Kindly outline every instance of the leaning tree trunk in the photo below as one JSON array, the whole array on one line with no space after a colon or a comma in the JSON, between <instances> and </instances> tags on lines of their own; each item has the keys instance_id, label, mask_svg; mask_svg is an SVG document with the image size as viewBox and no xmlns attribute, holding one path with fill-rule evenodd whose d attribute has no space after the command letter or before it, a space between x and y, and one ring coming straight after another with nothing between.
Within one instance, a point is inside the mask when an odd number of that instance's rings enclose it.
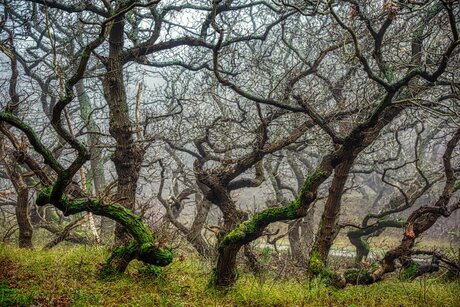
<instances>
[{"instance_id":1,"label":"leaning tree trunk","mask_svg":"<svg viewBox=\"0 0 460 307\"><path fill-rule=\"evenodd\" d=\"M325 265L329 252L333 242L337 235L339 230L339 228L337 224L341 206L341 201L345 184L347 180L349 172L353 164L354 157L348 157L335 168L335 173L329 191L329 195L326 202L319 229L317 233L316 240L311 252L318 256Z\"/></svg>"},{"instance_id":2,"label":"leaning tree trunk","mask_svg":"<svg viewBox=\"0 0 460 307\"><path fill-rule=\"evenodd\" d=\"M314 244L310 254L310 259L321 261L325 266L331 246L339 231L338 220L341 207L341 201L349 172L357 156L366 148L373 143L378 136L381 130L396 117L400 114L404 107L394 106L390 106L383 110L381 114L375 113L363 124L358 126L348 135L346 143L339 150L341 154L338 164L334 166L334 174L329 193ZM397 93L391 92L384 97L381 103L384 105L390 104Z\"/></svg>"}]
</instances>

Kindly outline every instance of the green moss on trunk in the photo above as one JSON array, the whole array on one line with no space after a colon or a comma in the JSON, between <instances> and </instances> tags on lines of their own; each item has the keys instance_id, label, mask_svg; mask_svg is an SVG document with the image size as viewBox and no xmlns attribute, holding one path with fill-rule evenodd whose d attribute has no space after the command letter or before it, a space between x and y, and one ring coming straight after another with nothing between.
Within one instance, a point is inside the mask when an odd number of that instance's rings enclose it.
<instances>
[{"instance_id":1,"label":"green moss on trunk","mask_svg":"<svg viewBox=\"0 0 460 307\"><path fill-rule=\"evenodd\" d=\"M310 194L314 194L314 191L310 191L314 182L325 179L326 174L320 170L317 170L314 174L308 177L305 181L298 196L288 206L280 208L270 208L257 213L249 220L242 222L234 229L225 235L219 244L219 249L221 249L228 245L235 244L243 245L259 237L264 228L271 223L282 220L292 220L303 216L307 209L309 208L304 206L314 200L315 195L308 195Z\"/></svg>"},{"instance_id":2,"label":"green moss on trunk","mask_svg":"<svg viewBox=\"0 0 460 307\"><path fill-rule=\"evenodd\" d=\"M328 285L333 286L339 288L343 288L345 285L345 281L343 277L339 274L327 268L326 264L323 261L320 255L317 251L313 251L311 254L308 265L308 271L311 277L315 277L320 278Z\"/></svg>"},{"instance_id":3,"label":"green moss on trunk","mask_svg":"<svg viewBox=\"0 0 460 307\"><path fill-rule=\"evenodd\" d=\"M399 219L388 219L382 218L372 225L361 229L350 230L347 234L351 244L355 246L356 250L356 254L355 263L358 264L364 259L362 258L367 258L370 251L369 245L366 238L383 229L388 228L402 228L405 224L405 220Z\"/></svg>"},{"instance_id":4,"label":"green moss on trunk","mask_svg":"<svg viewBox=\"0 0 460 307\"><path fill-rule=\"evenodd\" d=\"M59 209L66 215L69 215L85 211L91 212L97 215L108 217L118 222L125 227L132 236L135 239L124 246L116 247L113 252L102 269L102 275L105 276L115 273L120 273L125 270L130 261L137 259L142 261L147 264L158 266L165 266L171 263L173 256L171 251L162 248L156 244L153 234L141 218L128 209L118 204L105 204L101 201L96 199L73 199L67 196L63 196L58 201L53 201L51 197L54 188L51 186L41 190L36 201L37 205L42 206L50 202Z\"/></svg>"}]
</instances>

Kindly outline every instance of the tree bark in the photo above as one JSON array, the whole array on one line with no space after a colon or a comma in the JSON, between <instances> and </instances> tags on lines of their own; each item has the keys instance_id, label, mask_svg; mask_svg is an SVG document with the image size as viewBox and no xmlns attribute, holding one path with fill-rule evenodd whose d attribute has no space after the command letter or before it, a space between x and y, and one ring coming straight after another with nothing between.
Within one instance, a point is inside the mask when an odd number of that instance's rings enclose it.
<instances>
[{"instance_id":1,"label":"tree bark","mask_svg":"<svg viewBox=\"0 0 460 307\"><path fill-rule=\"evenodd\" d=\"M237 276L235 268L236 266L236 261L237 255L241 247L236 245L229 245L219 250L219 254L216 267L215 278L215 286L218 288L222 287L226 287L232 284L236 281Z\"/></svg>"},{"instance_id":2,"label":"tree bark","mask_svg":"<svg viewBox=\"0 0 460 307\"><path fill-rule=\"evenodd\" d=\"M127 102L123 76L123 64L124 28L124 15L119 15L115 19L109 35L109 56L105 64L107 70L104 77L103 84L104 95L109 107L110 112L109 131L111 135L116 141L116 148L111 160L114 162L117 175L117 191L116 198L118 202L130 210L134 210L136 197L137 182L139 178L139 174L144 155L144 149L136 144L133 136L134 128L129 117L129 111ZM120 224L117 224L115 234L117 243L126 243L129 239L126 232Z\"/></svg>"},{"instance_id":3,"label":"tree bark","mask_svg":"<svg viewBox=\"0 0 460 307\"><path fill-rule=\"evenodd\" d=\"M186 236L187 239L193 246L202 257L207 258L213 259L215 257L215 253L203 237L202 231L206 222L211 205L207 200L202 200L197 206L197 213L193 222Z\"/></svg>"},{"instance_id":4,"label":"tree bark","mask_svg":"<svg viewBox=\"0 0 460 307\"><path fill-rule=\"evenodd\" d=\"M322 213L321 221L318 232L316 236L316 240L311 253L316 253L324 263L326 263L329 252L333 242L337 235L339 230L339 228L337 224L341 206L341 201L345 184L347 180L349 172L353 164L354 157L348 157L336 167L334 175L329 191L329 195L326 202L323 214Z\"/></svg>"},{"instance_id":5,"label":"tree bark","mask_svg":"<svg viewBox=\"0 0 460 307\"><path fill-rule=\"evenodd\" d=\"M0 156L5 158L4 160L7 174L13 185L17 195L15 210L16 219L18 224L19 232L19 240L18 244L20 248L32 248L33 246L32 240L33 230L30 219L29 196L29 189L18 169L19 165L14 159L9 159L5 147L3 135L0 135ZM5 126L0 129L6 130Z\"/></svg>"},{"instance_id":6,"label":"tree bark","mask_svg":"<svg viewBox=\"0 0 460 307\"><path fill-rule=\"evenodd\" d=\"M17 190L17 202L15 211L18 224L19 232L19 248L33 248L32 238L33 234L33 230L30 219L29 214L29 189L25 184L18 189Z\"/></svg>"}]
</instances>

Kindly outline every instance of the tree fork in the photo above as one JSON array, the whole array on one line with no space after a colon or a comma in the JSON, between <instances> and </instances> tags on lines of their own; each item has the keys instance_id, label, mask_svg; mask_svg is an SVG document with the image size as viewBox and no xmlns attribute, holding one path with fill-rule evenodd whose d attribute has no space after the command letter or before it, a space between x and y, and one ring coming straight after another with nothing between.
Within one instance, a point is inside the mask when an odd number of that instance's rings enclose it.
<instances>
[{"instance_id":1,"label":"tree fork","mask_svg":"<svg viewBox=\"0 0 460 307\"><path fill-rule=\"evenodd\" d=\"M351 244L355 246L356 250L355 264L359 264L363 259L365 260L369 253L370 249L367 241L367 237L380 230L387 228L402 228L405 224L405 220L381 219L375 223L366 227L348 231L347 236L349 239Z\"/></svg>"},{"instance_id":2,"label":"tree fork","mask_svg":"<svg viewBox=\"0 0 460 307\"><path fill-rule=\"evenodd\" d=\"M269 208L257 213L250 219L239 224L232 230L223 236L219 243L218 250L219 253L216 270L213 280L216 287L225 287L235 283L237 275L235 271L236 259L237 254L241 247L259 237L267 225L274 222L284 220L291 220L305 216L311 203L316 199L316 192L321 183L328 178L332 171L330 164L330 159L326 158L313 174L306 179L302 187L298 196L287 207L273 208Z\"/></svg>"}]
</instances>

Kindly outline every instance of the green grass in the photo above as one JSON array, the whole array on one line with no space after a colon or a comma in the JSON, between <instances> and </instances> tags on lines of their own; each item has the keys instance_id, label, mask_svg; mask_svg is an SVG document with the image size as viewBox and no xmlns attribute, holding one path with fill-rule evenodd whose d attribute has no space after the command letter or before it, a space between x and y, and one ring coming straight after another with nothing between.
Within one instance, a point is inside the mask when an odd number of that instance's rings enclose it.
<instances>
[{"instance_id":1,"label":"green grass","mask_svg":"<svg viewBox=\"0 0 460 307\"><path fill-rule=\"evenodd\" d=\"M404 282L397 280L388 280L369 286L349 286L342 290L338 290L326 287L317 279L309 281L283 280L276 280L269 274L262 284L250 274L242 273L236 285L224 293L207 288L211 267L193 258L177 259L157 276L138 274L139 263L133 263L126 274L105 281L98 278L97 269L108 255L106 249L83 247L59 247L50 251L23 250L10 246L0 245L0 306L28 306L32 304L39 305L68 306L243 306L247 305L256 306L460 306L458 298L460 287L458 282L445 283L436 279L424 279L411 282Z\"/></svg>"}]
</instances>

